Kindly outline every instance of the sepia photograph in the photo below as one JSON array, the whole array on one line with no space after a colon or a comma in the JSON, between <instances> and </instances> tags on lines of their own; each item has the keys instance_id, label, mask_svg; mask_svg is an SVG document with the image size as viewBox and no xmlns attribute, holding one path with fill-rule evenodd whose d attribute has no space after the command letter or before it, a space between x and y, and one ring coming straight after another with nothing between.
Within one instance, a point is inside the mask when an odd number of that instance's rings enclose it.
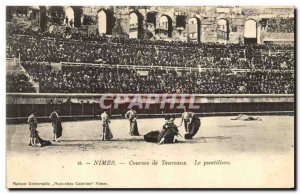
<instances>
[{"instance_id":1,"label":"sepia photograph","mask_svg":"<svg viewBox=\"0 0 300 194\"><path fill-rule=\"evenodd\" d=\"M45 5L11 5L6 7L5 30L6 62L6 143L6 188L11 189L170 189L295 189L295 67L295 47L296 25L295 6L161 6Z\"/></svg>"}]
</instances>

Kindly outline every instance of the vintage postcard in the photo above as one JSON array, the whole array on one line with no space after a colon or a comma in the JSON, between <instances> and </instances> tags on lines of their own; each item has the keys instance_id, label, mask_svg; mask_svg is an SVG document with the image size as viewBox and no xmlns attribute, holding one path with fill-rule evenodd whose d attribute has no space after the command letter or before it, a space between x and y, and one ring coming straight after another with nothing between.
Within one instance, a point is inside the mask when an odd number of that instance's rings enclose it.
<instances>
[{"instance_id":1,"label":"vintage postcard","mask_svg":"<svg viewBox=\"0 0 300 194\"><path fill-rule=\"evenodd\" d=\"M124 188L139 189L146 188L150 189L253 188L274 188L293 189L295 185L295 156L294 152L295 138L295 84L295 8L291 6L252 7L248 6L67 6L19 6L6 6L6 187L10 189L43 188L88 188L109 189Z\"/></svg>"}]
</instances>

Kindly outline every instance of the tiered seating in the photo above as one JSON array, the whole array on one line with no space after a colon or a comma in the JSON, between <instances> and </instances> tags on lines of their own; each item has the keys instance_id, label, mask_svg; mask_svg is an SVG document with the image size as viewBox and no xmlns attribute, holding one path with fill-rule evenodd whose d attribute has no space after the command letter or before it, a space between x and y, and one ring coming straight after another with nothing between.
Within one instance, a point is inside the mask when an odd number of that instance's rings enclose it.
<instances>
[{"instance_id":1,"label":"tiered seating","mask_svg":"<svg viewBox=\"0 0 300 194\"><path fill-rule=\"evenodd\" d=\"M35 92L35 90L33 86L29 81L28 77L26 75L22 74L7 74L6 77L6 90L8 93L11 92L25 93L26 92Z\"/></svg>"},{"instance_id":2,"label":"tiered seating","mask_svg":"<svg viewBox=\"0 0 300 194\"><path fill-rule=\"evenodd\" d=\"M292 73L288 71L283 72L279 71L275 72L271 71L252 70L248 72L242 72L235 74L229 69L220 71L218 70L207 70L200 72L184 72L180 75L174 70L151 69L146 75L141 75L136 71L132 69L112 67L113 68L103 68L99 66L81 65L63 65L61 71L53 71L49 65L33 63L23 63L23 67L27 70L34 80L40 83L40 92L49 93L182 93L221 94L276 94L293 93L294 87L293 82L294 78Z\"/></svg>"},{"instance_id":3,"label":"tiered seating","mask_svg":"<svg viewBox=\"0 0 300 194\"><path fill-rule=\"evenodd\" d=\"M278 69L282 63L287 64L287 69L293 69L293 58L291 54L294 48L292 46L284 45L277 49L285 50L287 53L282 53L275 58L269 58L268 54L262 57L263 53L268 53L270 49L275 50L269 45L251 45L231 44L227 45L212 43L204 43L200 44L190 43L175 43L140 41L116 39L111 41L105 39L97 41L87 41L69 40L46 38L33 38L26 36L16 36L8 38L8 45L7 57L21 56L21 60L26 61L73 62L96 63L147 66L154 66L191 67L222 68L231 68L247 69L253 66L265 66L269 69ZM272 65L265 65L266 61L272 60Z\"/></svg>"},{"instance_id":4,"label":"tiered seating","mask_svg":"<svg viewBox=\"0 0 300 194\"><path fill-rule=\"evenodd\" d=\"M295 30L294 21L296 20L293 18L271 18L267 20L267 32L284 33L293 33Z\"/></svg>"},{"instance_id":5,"label":"tiered seating","mask_svg":"<svg viewBox=\"0 0 300 194\"><path fill-rule=\"evenodd\" d=\"M23 66L34 81L39 83L39 92L51 93L55 92L62 93L173 93L227 94L273 94L294 93L294 79L293 75L294 63L294 47L289 45L253 45L205 43L194 43L151 41L101 37L93 36L84 38L79 35L75 36L72 35L68 38L60 36L56 37L49 36L45 33L32 34L27 32L22 35L7 36L7 57L15 57L20 55ZM41 64L42 61L49 62L69 62L70 65L66 64L62 65L61 71L53 71L52 67L46 63ZM109 67L92 66L85 64L74 65L74 62L109 64ZM201 71L176 71L177 67L182 67L198 69ZM13 83L8 83L8 87L15 88L8 91L23 91ZM147 67L146 73L140 74L135 66ZM10 33L17 33L10 29ZM175 67L167 70L166 67Z\"/></svg>"}]
</instances>

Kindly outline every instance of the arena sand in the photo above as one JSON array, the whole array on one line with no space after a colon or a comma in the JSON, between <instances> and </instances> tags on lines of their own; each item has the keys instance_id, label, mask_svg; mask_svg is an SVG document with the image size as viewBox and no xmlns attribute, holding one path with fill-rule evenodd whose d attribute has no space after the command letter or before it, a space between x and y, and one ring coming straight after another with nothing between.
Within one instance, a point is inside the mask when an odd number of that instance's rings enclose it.
<instances>
[{"instance_id":1,"label":"arena sand","mask_svg":"<svg viewBox=\"0 0 300 194\"><path fill-rule=\"evenodd\" d=\"M143 188L154 188L158 187L171 188L183 188L248 187L293 187L294 157L294 116L261 116L262 121L239 121L229 120L234 117L205 117L201 119L202 123L199 133L191 140L185 140L179 137L179 143L159 145L143 141L143 135L153 130L160 130L165 119L138 119L138 125L141 136L132 138L129 134L129 122L124 119L112 120L111 127L114 137L112 141L105 142L101 141L101 120L67 122L63 122L63 136L60 142L53 142L52 146L38 148L27 146L29 133L28 124L7 125L7 135L6 139L7 153L7 186L19 188L13 182L26 182L27 186L20 187L42 187L73 188L77 187L90 188L124 188L128 187ZM53 136L51 123L40 123L38 127L39 135L46 140L52 140ZM99 165L95 163L106 160L114 161L116 165ZM34 182L48 181L51 185L28 185L29 181ZM163 165L163 161L173 164L186 162L186 165ZM181 135L185 134L183 126L179 128ZM158 165L151 165L154 160L158 161ZM175 123L179 126L180 120L176 118ZM201 165L195 165L196 161L201 161ZM81 161L82 165L78 165Z\"/></svg>"}]
</instances>

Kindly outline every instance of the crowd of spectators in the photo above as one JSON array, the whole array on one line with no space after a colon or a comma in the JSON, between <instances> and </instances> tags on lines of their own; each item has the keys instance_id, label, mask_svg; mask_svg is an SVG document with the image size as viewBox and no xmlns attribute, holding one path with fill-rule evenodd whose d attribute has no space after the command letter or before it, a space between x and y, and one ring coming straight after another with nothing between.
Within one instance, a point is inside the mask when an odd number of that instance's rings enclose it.
<instances>
[{"instance_id":1,"label":"crowd of spectators","mask_svg":"<svg viewBox=\"0 0 300 194\"><path fill-rule=\"evenodd\" d=\"M65 31L59 30L53 31L55 30L49 31L42 31L41 29L37 29L33 30L32 28L23 28L22 26L18 26L10 24L7 24L6 29L6 34L8 37L11 36L19 36L21 35L35 38L40 39L44 37L51 38L53 38L61 40L74 40L95 41L105 41L106 39L104 35L98 35L92 32L88 33L85 31L78 29L72 28L74 29L66 28Z\"/></svg>"},{"instance_id":2,"label":"crowd of spectators","mask_svg":"<svg viewBox=\"0 0 300 194\"><path fill-rule=\"evenodd\" d=\"M35 90L33 86L29 81L29 79L26 75L22 74L7 74L6 77L6 90L8 93L11 92L18 92L23 93L27 92L31 93L36 91Z\"/></svg>"},{"instance_id":3,"label":"crowd of spectators","mask_svg":"<svg viewBox=\"0 0 300 194\"><path fill-rule=\"evenodd\" d=\"M20 55L22 61L36 61L59 62L72 62L95 63L147 66L162 66L185 67L225 68L231 68L246 69L255 67L265 69L293 69L294 64L293 53L293 47L286 45L279 46L265 45L222 44L212 43L204 43L200 44L172 42L131 40L119 39L115 38L110 41L104 38L98 41L70 40L66 40L46 38L35 38L24 36L16 36L7 38L7 57L15 57ZM281 51L272 55L268 54L270 50Z\"/></svg>"},{"instance_id":4,"label":"crowd of spectators","mask_svg":"<svg viewBox=\"0 0 300 194\"><path fill-rule=\"evenodd\" d=\"M271 18L267 20L267 30L268 32L283 33L293 33L295 30L295 24L294 26L295 19L293 18Z\"/></svg>"},{"instance_id":5,"label":"crowd of spectators","mask_svg":"<svg viewBox=\"0 0 300 194\"><path fill-rule=\"evenodd\" d=\"M184 42L170 42L106 37L90 34L86 36L76 31L71 34L64 35L30 30L24 31L8 27L8 32L6 48L7 57L20 57L23 66L35 82L39 83L39 91L45 93L147 93L190 93L213 94L253 94L294 93L294 75L292 71L294 67L294 47L290 45L261 45L204 43ZM28 82L28 78L21 75L7 75L7 92L34 92L32 85ZM191 67L200 68L200 71L184 71L166 70L155 66L166 67ZM52 62L69 62L70 65L62 65L61 71L56 71L48 64ZM86 64L74 65L74 62L111 64L111 68L104 68L97 65L92 66ZM144 66L152 68L141 75L139 71L134 70L134 66ZM127 68L116 67L115 65L127 65Z\"/></svg>"},{"instance_id":6,"label":"crowd of spectators","mask_svg":"<svg viewBox=\"0 0 300 194\"><path fill-rule=\"evenodd\" d=\"M246 72L242 72L236 73L229 69L220 71L218 70L205 70L201 72L178 72L174 70L165 70L154 68L150 69L147 73L142 75L136 70L125 68L105 68L97 66L85 65L63 65L61 71L54 71L48 64L29 63L23 63L23 66L36 82L40 83L40 92L49 93L187 93L191 94L195 93L208 94L286 94L294 92L293 75L290 71L262 71L254 70Z\"/></svg>"}]
</instances>

